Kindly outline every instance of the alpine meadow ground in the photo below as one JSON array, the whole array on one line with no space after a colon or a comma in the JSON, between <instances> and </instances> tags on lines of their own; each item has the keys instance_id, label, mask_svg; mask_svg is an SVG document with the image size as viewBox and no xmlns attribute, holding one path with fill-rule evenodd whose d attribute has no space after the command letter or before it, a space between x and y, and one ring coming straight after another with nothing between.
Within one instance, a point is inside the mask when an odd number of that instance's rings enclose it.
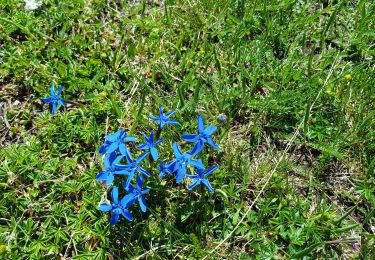
<instances>
[{"instance_id":1,"label":"alpine meadow ground","mask_svg":"<svg viewBox=\"0 0 375 260\"><path fill-rule=\"evenodd\" d=\"M183 0L86 0L46 0L36 1L0 0L0 259L347 259L375 259L375 2L370 0ZM107 172L109 165L117 159L108 156L109 150L122 157L123 162L138 167L142 160L142 169L123 166ZM111 146L123 132L137 139L127 143L132 159L120 144ZM126 194L125 189L133 196L112 205L107 200L115 201ZM160 119L180 122L164 126L160 135ZM200 151L201 158L193 157L192 146ZM128 212L118 210L129 204L134 204ZM205 128L200 128L199 115L204 118ZM131 173L133 178L124 187L119 180L126 182ZM158 157L171 163L159 164ZM172 111L176 112L169 118L163 117ZM150 153L137 160L143 151ZM165 111L159 114L160 105Z\"/></svg>"}]
</instances>

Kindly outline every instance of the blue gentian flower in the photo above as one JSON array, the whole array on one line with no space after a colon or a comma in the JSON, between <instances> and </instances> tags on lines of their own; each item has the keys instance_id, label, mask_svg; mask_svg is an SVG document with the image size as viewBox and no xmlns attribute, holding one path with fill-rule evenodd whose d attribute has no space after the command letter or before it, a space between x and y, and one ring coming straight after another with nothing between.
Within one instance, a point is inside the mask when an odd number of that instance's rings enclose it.
<instances>
[{"instance_id":1,"label":"blue gentian flower","mask_svg":"<svg viewBox=\"0 0 375 260\"><path fill-rule=\"evenodd\" d=\"M113 153L110 154L105 156L104 161L104 171L100 172L96 177L97 182L98 181L105 181L107 187L113 183L115 174L120 175L127 175L128 171L123 169L119 169L116 165L120 162L121 158L118 157Z\"/></svg>"},{"instance_id":2,"label":"blue gentian flower","mask_svg":"<svg viewBox=\"0 0 375 260\"><path fill-rule=\"evenodd\" d=\"M202 184L208 188L210 192L214 193L214 190L207 179L208 174L209 175L219 167L217 166L212 166L204 172L203 171L202 169L197 168L197 174L195 175L188 175L186 176L190 178L195 181L194 182L191 186L188 187L189 190L191 190L198 185Z\"/></svg>"},{"instance_id":3,"label":"blue gentian flower","mask_svg":"<svg viewBox=\"0 0 375 260\"><path fill-rule=\"evenodd\" d=\"M154 161L156 161L158 158L158 152L156 148L155 147L162 142L163 142L163 138L160 139L156 141L154 141L154 131L152 131L149 138L143 133L144 138L146 143L139 146L136 148L143 150L149 150Z\"/></svg>"},{"instance_id":4,"label":"blue gentian flower","mask_svg":"<svg viewBox=\"0 0 375 260\"><path fill-rule=\"evenodd\" d=\"M180 149L180 148L177 143L173 143L173 149L175 157L175 159L171 162L170 169L174 169L170 172L177 172L176 182L179 183L183 180L186 174L187 170L187 165L191 165L195 167L200 169L204 169L204 166L201 161L192 160L191 158L197 154L198 150L193 148L194 149L190 152L186 153L183 154Z\"/></svg>"},{"instance_id":5,"label":"blue gentian flower","mask_svg":"<svg viewBox=\"0 0 375 260\"><path fill-rule=\"evenodd\" d=\"M160 179L162 179L163 178L165 174L172 175L172 173L173 169L171 169L171 165L175 162L173 161L171 161L164 164L160 159L160 163L158 169L160 174L159 175ZM174 165L173 166L174 168Z\"/></svg>"},{"instance_id":6,"label":"blue gentian flower","mask_svg":"<svg viewBox=\"0 0 375 260\"><path fill-rule=\"evenodd\" d=\"M127 189L127 187L129 187L131 181L137 172L139 172L147 177L150 177L150 173L141 167L140 164L149 154L150 153L145 153L141 155L134 161L130 154L130 153L125 156L127 160L128 164L129 165L123 165L117 164L116 166L127 171L128 173L128 177L125 185L125 189ZM121 158L122 158L122 156L118 157Z\"/></svg>"},{"instance_id":7,"label":"blue gentian flower","mask_svg":"<svg viewBox=\"0 0 375 260\"><path fill-rule=\"evenodd\" d=\"M129 205L130 205L134 204L135 200L138 200L138 202L142 211L142 212L146 212L147 208L147 204L145 198L144 200L143 195L149 193L150 189L148 189L142 190L143 180L141 176L138 176L136 182L136 187L134 187L131 185L130 184L127 188L126 185L126 183L123 183L123 187L130 193L125 196L126 197L128 198L125 200L129 201Z\"/></svg>"},{"instance_id":8,"label":"blue gentian flower","mask_svg":"<svg viewBox=\"0 0 375 260\"><path fill-rule=\"evenodd\" d=\"M204 120L202 116L200 114L198 117L198 129L199 133L197 134L186 134L182 135L182 137L185 141L197 143L196 146L199 151L203 149L205 143L207 143L217 150L220 150L219 146L216 144L210 136L218 129L215 126L211 125L206 128L205 128L204 124Z\"/></svg>"},{"instance_id":9,"label":"blue gentian flower","mask_svg":"<svg viewBox=\"0 0 375 260\"><path fill-rule=\"evenodd\" d=\"M159 129L162 129L165 125L169 124L176 125L180 125L179 122L175 121L176 120L172 120L168 119L175 113L174 111L167 113L169 114L164 115L163 111L163 107L161 105L159 108L159 115L158 119L157 117L150 116L148 117L159 124Z\"/></svg>"},{"instance_id":10,"label":"blue gentian flower","mask_svg":"<svg viewBox=\"0 0 375 260\"><path fill-rule=\"evenodd\" d=\"M60 105L65 107L65 103L64 101L60 96L63 90L63 88L61 85L60 87L57 93L56 93L54 85L53 84L50 88L50 94L51 96L46 98L42 98L42 101L46 103L48 103L52 105L52 115L55 115L58 107L58 105Z\"/></svg>"},{"instance_id":11,"label":"blue gentian flower","mask_svg":"<svg viewBox=\"0 0 375 260\"><path fill-rule=\"evenodd\" d=\"M101 203L98 208L102 211L107 212L112 211L112 215L110 219L110 223L111 225L115 225L118 221L121 215L127 219L127 220L132 221L133 217L131 213L129 212L127 208L129 207L130 198L125 196L121 199L121 201L118 200L118 189L115 185L112 190L111 197L112 195L112 205L107 203Z\"/></svg>"},{"instance_id":12,"label":"blue gentian flower","mask_svg":"<svg viewBox=\"0 0 375 260\"><path fill-rule=\"evenodd\" d=\"M128 136L128 132L127 132L123 130L119 130L113 134L105 136L105 143L99 149L99 153L102 155L106 153L108 154L112 153L116 151L120 151L123 155L129 153L127 148L125 144L127 142L132 142L136 141L136 138Z\"/></svg>"}]
</instances>

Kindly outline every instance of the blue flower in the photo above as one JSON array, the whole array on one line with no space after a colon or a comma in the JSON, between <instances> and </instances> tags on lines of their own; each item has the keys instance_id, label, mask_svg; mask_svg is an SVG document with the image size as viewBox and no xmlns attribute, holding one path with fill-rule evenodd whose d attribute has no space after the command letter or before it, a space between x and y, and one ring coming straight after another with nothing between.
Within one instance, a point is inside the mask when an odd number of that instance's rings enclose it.
<instances>
[{"instance_id":1,"label":"blue flower","mask_svg":"<svg viewBox=\"0 0 375 260\"><path fill-rule=\"evenodd\" d=\"M158 152L156 148L154 147L156 146L162 142L163 142L163 139L159 139L158 141L154 141L154 131L152 131L150 135L150 138L146 138L148 137L144 134L143 135L146 143L139 146L136 148L143 150L149 150L154 161L156 161L158 158Z\"/></svg>"},{"instance_id":2,"label":"blue flower","mask_svg":"<svg viewBox=\"0 0 375 260\"><path fill-rule=\"evenodd\" d=\"M131 221L133 220L133 216L132 215L128 210L129 203L130 201L128 197L124 196L119 202L118 198L118 189L115 185L112 190L111 197L112 195L112 204L105 203L101 203L99 206L99 210L106 212L112 211L112 215L110 219L110 223L111 225L115 225L118 221L121 215L127 219L127 220Z\"/></svg>"},{"instance_id":3,"label":"blue flower","mask_svg":"<svg viewBox=\"0 0 375 260\"><path fill-rule=\"evenodd\" d=\"M180 148L177 143L173 143L173 152L174 150L175 159L171 162L170 169L174 169L170 172L177 172L176 182L179 183L183 180L186 174L187 169L187 165L191 165L197 168L204 169L204 166L201 161L192 160L191 158L197 154L198 150L193 148L194 149L190 152L186 153L183 154L180 149Z\"/></svg>"},{"instance_id":4,"label":"blue flower","mask_svg":"<svg viewBox=\"0 0 375 260\"><path fill-rule=\"evenodd\" d=\"M208 175L209 175L219 167L217 166L212 166L204 172L203 171L202 169L197 168L197 174L195 175L188 175L186 176L190 178L195 181L194 182L191 186L188 187L189 190L191 190L198 185L202 184L208 188L210 192L214 193L214 190L207 179L206 179Z\"/></svg>"},{"instance_id":5,"label":"blue flower","mask_svg":"<svg viewBox=\"0 0 375 260\"><path fill-rule=\"evenodd\" d=\"M123 155L129 153L127 148L125 144L123 143L128 142L132 142L136 141L136 138L128 136L128 132L126 132L123 130L119 130L113 134L105 136L105 143L99 149L99 153L102 155L106 153L110 154L116 151L120 151Z\"/></svg>"},{"instance_id":6,"label":"blue flower","mask_svg":"<svg viewBox=\"0 0 375 260\"><path fill-rule=\"evenodd\" d=\"M148 117L159 124L159 129L162 129L165 125L169 124L176 125L180 125L179 122L175 121L176 120L172 120L168 119L175 113L174 111L167 113L169 114L164 115L163 111L163 107L161 105L159 108L159 118L151 116Z\"/></svg>"},{"instance_id":7,"label":"blue flower","mask_svg":"<svg viewBox=\"0 0 375 260\"><path fill-rule=\"evenodd\" d=\"M54 85L53 84L50 88L50 94L51 96L46 98L42 98L42 101L46 103L48 103L52 105L52 115L55 115L56 111L57 111L58 105L64 106L65 108L65 103L63 99L60 98L60 96L63 90L63 88L61 85L60 87L57 93L56 93Z\"/></svg>"},{"instance_id":8,"label":"blue flower","mask_svg":"<svg viewBox=\"0 0 375 260\"><path fill-rule=\"evenodd\" d=\"M196 146L199 151L203 149L204 145L204 143L207 143L217 150L220 150L219 146L216 144L210 136L218 129L215 126L211 125L206 128L205 128L204 124L204 120L202 116L200 114L198 117L198 129L199 133L197 134L186 134L182 135L182 137L185 141L190 142L197 142Z\"/></svg>"},{"instance_id":9,"label":"blue flower","mask_svg":"<svg viewBox=\"0 0 375 260\"><path fill-rule=\"evenodd\" d=\"M138 176L136 182L136 187L134 187L131 185L130 184L127 188L126 185L126 183L123 183L123 187L130 193L125 196L126 197L126 201L129 201L129 206L133 204L134 204L135 200L138 200L138 202L142 211L142 212L146 212L147 208L147 204L145 198L144 200L143 195L149 193L150 189L148 189L142 190L143 181L141 176Z\"/></svg>"},{"instance_id":10,"label":"blue flower","mask_svg":"<svg viewBox=\"0 0 375 260\"><path fill-rule=\"evenodd\" d=\"M164 164L160 159L160 163L158 169L160 173L159 176L161 180L163 178L165 174L172 175L173 168L172 170L171 167L171 166L174 162L175 161L171 161ZM173 166L174 168L174 165Z\"/></svg>"},{"instance_id":11,"label":"blue flower","mask_svg":"<svg viewBox=\"0 0 375 260\"><path fill-rule=\"evenodd\" d=\"M149 154L150 153L145 153L141 155L134 161L129 152L125 157L126 157L128 164L129 165L123 165L117 164L116 166L127 171L128 173L128 177L125 186L124 186L126 190L129 186L131 181L137 172L139 172L147 177L150 177L150 173L148 172L140 166L140 164ZM121 158L122 158L122 156L118 157Z\"/></svg>"},{"instance_id":12,"label":"blue flower","mask_svg":"<svg viewBox=\"0 0 375 260\"><path fill-rule=\"evenodd\" d=\"M120 169L115 165L120 162L121 158L116 158L116 155L113 153L106 156L105 155L104 162L104 171L100 172L96 177L97 182L98 181L105 181L107 187L113 183L115 174L120 175L127 175L129 171L121 169Z\"/></svg>"}]
</instances>

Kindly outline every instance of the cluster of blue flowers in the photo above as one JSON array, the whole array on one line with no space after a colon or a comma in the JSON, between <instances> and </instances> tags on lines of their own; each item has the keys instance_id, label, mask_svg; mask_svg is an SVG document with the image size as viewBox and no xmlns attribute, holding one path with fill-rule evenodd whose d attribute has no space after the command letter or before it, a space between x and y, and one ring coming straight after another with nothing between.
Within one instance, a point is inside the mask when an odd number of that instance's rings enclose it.
<instances>
[{"instance_id":1,"label":"cluster of blue flowers","mask_svg":"<svg viewBox=\"0 0 375 260\"><path fill-rule=\"evenodd\" d=\"M113 225L118 222L121 215L127 220L132 221L133 217L128 208L137 201L143 213L147 211L147 203L144 197L150 190L143 187L145 178L149 178L151 173L142 167L142 163L148 157L152 163L159 159L159 154L157 146L164 141L163 138L157 140L156 136L160 134L162 129L167 125L180 125L177 121L170 119L174 112L163 114L163 109L160 105L159 117L154 117L150 116L149 118L157 123L159 128L156 135L153 130L149 136L143 134L145 143L137 146L138 150L147 151L133 160L127 143L136 142L136 138L130 136L123 130L119 130L113 134L107 135L104 143L99 149L99 153L104 156L104 170L96 176L96 180L105 182L107 188L111 187L116 176L126 176L126 180L122 184L123 189L128 193L119 200L119 189L116 185L112 187L111 198L111 202L100 203L99 210L106 212L113 212L109 223ZM158 169L160 180L166 174L171 175L176 174L176 182L179 183L183 181L186 176L194 182L187 188L190 190L201 184L208 188L210 192L214 191L207 178L210 174L218 168L217 166L212 166L206 170L200 158L194 159L203 149L206 143L218 151L220 149L210 136L217 130L215 126L211 125L205 128L203 117L199 114L198 121L198 134L182 134L182 139L191 143L195 143L191 151L183 153L176 142L172 145L174 156L173 160L166 162L160 160ZM196 169L196 174L192 175L188 174L188 164ZM135 186L131 185L133 180L135 180Z\"/></svg>"},{"instance_id":2,"label":"cluster of blue flowers","mask_svg":"<svg viewBox=\"0 0 375 260\"><path fill-rule=\"evenodd\" d=\"M119 190L117 186L112 186L111 198L111 203L100 203L99 210L106 212L113 212L109 223L113 225L118 222L121 215L131 222L133 218L132 213L127 209L137 201L142 211L146 213L147 205L144 195L150 192L150 189L143 189L143 185L144 177L149 178L151 174L141 166L143 162L148 156L153 163L159 159L159 154L157 146L164 141L163 138L156 140L158 136L166 125L181 125L177 121L170 119L175 112L164 114L162 106L160 106L159 113L159 117L150 116L149 118L158 124L158 130L156 135L153 130L149 136L143 134L145 143L137 146L138 150L147 151L134 159L131 154L127 145L128 143L137 142L136 138L130 136L123 130L119 130L113 134L106 135L104 144L99 148L99 152L104 158L104 170L99 173L96 177L97 181L105 182L106 187L109 188L114 184L115 176L126 176L126 181L122 183L123 188L128 193L119 201ZM203 149L206 144L219 151L220 149L210 136L218 129L212 125L205 128L203 117L199 114L198 119L198 134L185 134L181 136L183 140L190 143L194 143L193 150L183 153L176 142L172 145L174 156L173 160L166 162L160 160L158 168L160 180L166 174L171 175L176 174L176 182L180 184L186 177L190 178L193 182L188 188L190 190L199 185L204 185L210 192L214 191L207 178L210 174L219 167L213 165L206 170L200 158L194 159ZM52 111L52 115L56 115L57 109L61 106L65 107L65 102L72 102L61 98L63 87L56 91L53 84L50 89L50 97L43 98L42 101L51 105ZM188 165L195 169L196 174L192 175L188 174ZM135 187L131 184L135 179ZM123 163L125 157L126 164Z\"/></svg>"}]
</instances>

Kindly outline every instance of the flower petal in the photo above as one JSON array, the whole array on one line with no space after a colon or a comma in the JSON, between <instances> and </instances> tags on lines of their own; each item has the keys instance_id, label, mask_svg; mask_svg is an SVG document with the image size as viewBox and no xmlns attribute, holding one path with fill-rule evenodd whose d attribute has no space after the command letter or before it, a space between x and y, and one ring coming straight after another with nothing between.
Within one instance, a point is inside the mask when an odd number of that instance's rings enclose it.
<instances>
[{"instance_id":1,"label":"flower petal","mask_svg":"<svg viewBox=\"0 0 375 260\"><path fill-rule=\"evenodd\" d=\"M57 96L60 96L63 90L63 86L60 86L59 90L58 91Z\"/></svg>"},{"instance_id":2,"label":"flower petal","mask_svg":"<svg viewBox=\"0 0 375 260\"><path fill-rule=\"evenodd\" d=\"M165 115L165 118L167 119L172 116L175 112L176 111L172 111L168 113Z\"/></svg>"},{"instance_id":3,"label":"flower petal","mask_svg":"<svg viewBox=\"0 0 375 260\"><path fill-rule=\"evenodd\" d=\"M151 147L150 151L151 153L151 155L154 161L156 161L158 158L158 152L156 148L155 147Z\"/></svg>"},{"instance_id":4,"label":"flower petal","mask_svg":"<svg viewBox=\"0 0 375 260\"><path fill-rule=\"evenodd\" d=\"M182 153L178 144L176 143L177 142L173 143L173 148L172 146L174 154L176 157L176 158L180 158L182 155Z\"/></svg>"},{"instance_id":5,"label":"flower petal","mask_svg":"<svg viewBox=\"0 0 375 260\"><path fill-rule=\"evenodd\" d=\"M51 85L50 90L50 94L51 96L55 96L56 94L54 85Z\"/></svg>"},{"instance_id":6,"label":"flower petal","mask_svg":"<svg viewBox=\"0 0 375 260\"><path fill-rule=\"evenodd\" d=\"M193 184L188 187L189 190L191 190L198 185L201 184L201 180L197 179Z\"/></svg>"},{"instance_id":7,"label":"flower petal","mask_svg":"<svg viewBox=\"0 0 375 260\"><path fill-rule=\"evenodd\" d=\"M141 155L137 158L136 163L139 164L149 155L148 151L147 153L145 153Z\"/></svg>"},{"instance_id":8,"label":"flower petal","mask_svg":"<svg viewBox=\"0 0 375 260\"><path fill-rule=\"evenodd\" d=\"M46 103L51 103L52 102L52 98L50 97L46 97L48 98L42 98L41 100Z\"/></svg>"},{"instance_id":9,"label":"flower petal","mask_svg":"<svg viewBox=\"0 0 375 260\"><path fill-rule=\"evenodd\" d=\"M108 212L112 210L112 205L105 203L101 203L99 206L99 210L103 211L104 212Z\"/></svg>"},{"instance_id":10,"label":"flower petal","mask_svg":"<svg viewBox=\"0 0 375 260\"><path fill-rule=\"evenodd\" d=\"M106 184L107 187L111 185L113 183L114 179L114 175L110 173L110 174L107 175Z\"/></svg>"},{"instance_id":11,"label":"flower petal","mask_svg":"<svg viewBox=\"0 0 375 260\"><path fill-rule=\"evenodd\" d=\"M101 181L106 180L107 176L107 172L105 171L100 172L96 177L96 180L99 181Z\"/></svg>"},{"instance_id":12,"label":"flower petal","mask_svg":"<svg viewBox=\"0 0 375 260\"><path fill-rule=\"evenodd\" d=\"M138 176L136 180L136 188L139 192L142 188L143 182L143 180L141 176Z\"/></svg>"},{"instance_id":13,"label":"flower petal","mask_svg":"<svg viewBox=\"0 0 375 260\"><path fill-rule=\"evenodd\" d=\"M198 127L199 133L203 133L204 131L204 120L201 114L200 116L199 114L198 119Z\"/></svg>"},{"instance_id":14,"label":"flower petal","mask_svg":"<svg viewBox=\"0 0 375 260\"><path fill-rule=\"evenodd\" d=\"M199 135L195 134L185 134L181 136L183 140L187 141L188 142L197 142L199 139Z\"/></svg>"},{"instance_id":15,"label":"flower petal","mask_svg":"<svg viewBox=\"0 0 375 260\"><path fill-rule=\"evenodd\" d=\"M138 199L139 204L142 211L142 212L146 212L147 210L147 204L145 199L141 196L139 196Z\"/></svg>"},{"instance_id":16,"label":"flower petal","mask_svg":"<svg viewBox=\"0 0 375 260\"><path fill-rule=\"evenodd\" d=\"M149 149L149 146L146 144L143 144L136 147L138 148L136 149L145 150Z\"/></svg>"},{"instance_id":17,"label":"flower petal","mask_svg":"<svg viewBox=\"0 0 375 260\"><path fill-rule=\"evenodd\" d=\"M108 152L106 153L111 153L115 151L119 148L119 146L118 142L114 142L108 146L106 150Z\"/></svg>"},{"instance_id":18,"label":"flower petal","mask_svg":"<svg viewBox=\"0 0 375 260\"><path fill-rule=\"evenodd\" d=\"M205 167L201 161L193 160L189 160L188 163L189 164L197 168L197 169L201 169L201 170L205 169Z\"/></svg>"},{"instance_id":19,"label":"flower petal","mask_svg":"<svg viewBox=\"0 0 375 260\"><path fill-rule=\"evenodd\" d=\"M214 142L212 138L208 137L207 139L207 143L213 147L215 149L219 151L220 151L220 147Z\"/></svg>"},{"instance_id":20,"label":"flower petal","mask_svg":"<svg viewBox=\"0 0 375 260\"><path fill-rule=\"evenodd\" d=\"M176 182L176 183L180 183L184 178L186 174L186 167L182 167L180 168L179 169L177 173Z\"/></svg>"},{"instance_id":21,"label":"flower petal","mask_svg":"<svg viewBox=\"0 0 375 260\"><path fill-rule=\"evenodd\" d=\"M124 209L122 209L122 214L127 220L132 221L133 220L133 216L132 215L128 210Z\"/></svg>"},{"instance_id":22,"label":"flower petal","mask_svg":"<svg viewBox=\"0 0 375 260\"><path fill-rule=\"evenodd\" d=\"M204 172L204 177L207 177L209 175L219 167L215 165L213 166L212 166Z\"/></svg>"},{"instance_id":23,"label":"flower petal","mask_svg":"<svg viewBox=\"0 0 375 260\"><path fill-rule=\"evenodd\" d=\"M215 192L214 191L214 190L210 184L208 180L204 179L202 179L201 182L208 188L211 193Z\"/></svg>"},{"instance_id":24,"label":"flower petal","mask_svg":"<svg viewBox=\"0 0 375 260\"><path fill-rule=\"evenodd\" d=\"M137 170L148 177L150 177L150 173L141 167L139 166L137 169Z\"/></svg>"},{"instance_id":25,"label":"flower petal","mask_svg":"<svg viewBox=\"0 0 375 260\"><path fill-rule=\"evenodd\" d=\"M120 216L118 213L113 213L113 214L110 219L110 223L111 225L115 225L118 221Z\"/></svg>"},{"instance_id":26,"label":"flower petal","mask_svg":"<svg viewBox=\"0 0 375 260\"><path fill-rule=\"evenodd\" d=\"M130 206L135 203L135 198L134 194L130 193L126 195L121 199L120 205L121 203L121 206L126 208ZM131 186L130 184L129 188Z\"/></svg>"},{"instance_id":27,"label":"flower petal","mask_svg":"<svg viewBox=\"0 0 375 260\"><path fill-rule=\"evenodd\" d=\"M217 129L217 127L215 126L211 125L205 129L204 132L206 135L210 135L214 133Z\"/></svg>"},{"instance_id":28,"label":"flower petal","mask_svg":"<svg viewBox=\"0 0 375 260\"><path fill-rule=\"evenodd\" d=\"M115 204L119 203L118 202L118 190L117 186L114 186L112 190L111 197L112 195L112 202Z\"/></svg>"}]
</instances>

